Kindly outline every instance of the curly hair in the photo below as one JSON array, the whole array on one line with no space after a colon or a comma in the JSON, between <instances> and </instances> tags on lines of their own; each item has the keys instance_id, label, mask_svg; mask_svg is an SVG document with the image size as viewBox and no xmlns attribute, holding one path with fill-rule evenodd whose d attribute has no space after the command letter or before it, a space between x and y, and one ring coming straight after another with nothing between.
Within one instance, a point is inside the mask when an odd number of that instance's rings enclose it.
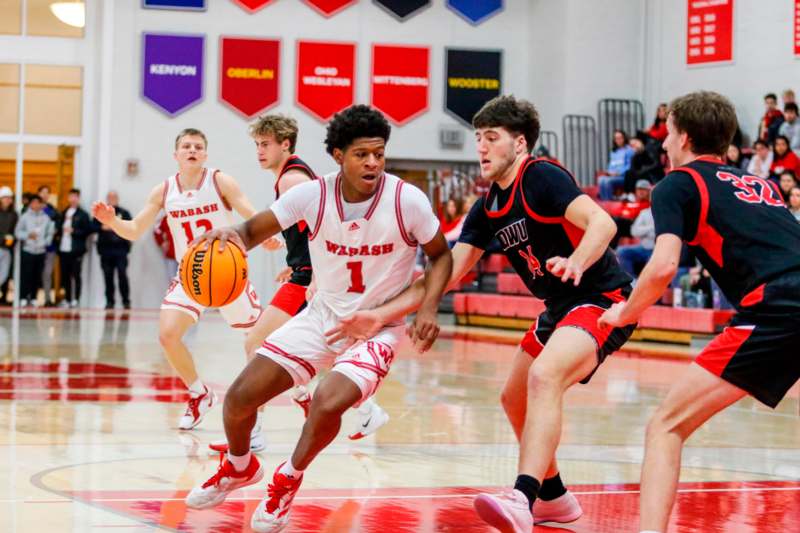
<instances>
[{"instance_id":1,"label":"curly hair","mask_svg":"<svg viewBox=\"0 0 800 533\"><path fill-rule=\"evenodd\" d=\"M532 151L538 139L540 131L540 122L538 112L533 104L523 99L518 100L512 95L502 95L489 100L473 117L472 124L475 129L481 128L502 127L515 135L522 135L526 138L528 154Z\"/></svg>"},{"instance_id":2,"label":"curly hair","mask_svg":"<svg viewBox=\"0 0 800 533\"><path fill-rule=\"evenodd\" d=\"M366 105L355 105L335 115L328 124L325 142L327 152L332 155L335 149L345 150L358 138L381 138L387 143L390 137L391 127L383 115L378 111Z\"/></svg>"},{"instance_id":3,"label":"curly hair","mask_svg":"<svg viewBox=\"0 0 800 533\"><path fill-rule=\"evenodd\" d=\"M298 126L296 120L290 117L279 114L271 114L267 115L259 116L256 121L249 126L249 132L252 137L273 135L278 143L282 143L285 140L289 139L289 152L294 154L296 145L298 132Z\"/></svg>"}]
</instances>

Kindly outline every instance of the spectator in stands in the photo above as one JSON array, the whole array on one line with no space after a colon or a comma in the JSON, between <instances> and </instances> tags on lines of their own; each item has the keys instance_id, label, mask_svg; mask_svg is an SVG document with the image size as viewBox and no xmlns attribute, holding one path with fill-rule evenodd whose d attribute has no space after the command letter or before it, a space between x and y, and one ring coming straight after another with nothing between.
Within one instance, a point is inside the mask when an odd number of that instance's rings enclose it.
<instances>
[{"instance_id":1,"label":"spectator in stands","mask_svg":"<svg viewBox=\"0 0 800 533\"><path fill-rule=\"evenodd\" d=\"M465 212L463 208L463 201L460 199L450 198L446 203L440 218L440 226L443 233L451 248L457 241L463 226Z\"/></svg>"},{"instance_id":2,"label":"spectator in stands","mask_svg":"<svg viewBox=\"0 0 800 533\"><path fill-rule=\"evenodd\" d=\"M42 286L45 297L45 307L52 307L54 304L54 299L52 295L53 275L56 253L56 238L47 248L42 276ZM49 186L43 185L38 188L37 193L43 201L43 212L49 216L56 226L58 225L58 219L59 215L57 209L51 202L51 192Z\"/></svg>"},{"instance_id":3,"label":"spectator in stands","mask_svg":"<svg viewBox=\"0 0 800 533\"><path fill-rule=\"evenodd\" d=\"M617 225L617 233L610 243L610 248L616 248L621 238L626 237L631 238L631 225L641 211L650 207L650 199L652 184L648 181L643 179L636 183L635 194L633 201L625 201L622 206L616 214L612 213L612 217Z\"/></svg>"},{"instance_id":4,"label":"spectator in stands","mask_svg":"<svg viewBox=\"0 0 800 533\"><path fill-rule=\"evenodd\" d=\"M634 152L633 148L629 144L629 140L627 134L621 130L615 130L607 168L604 174L598 177L598 182L599 190L598 195L601 200L612 200L614 196L614 190L624 185L625 179L624 174L630 167Z\"/></svg>"},{"instance_id":5,"label":"spectator in stands","mask_svg":"<svg viewBox=\"0 0 800 533\"><path fill-rule=\"evenodd\" d=\"M774 143L775 138L778 134L778 130L784 119L783 113L778 108L777 96L772 92L764 96L765 108L765 114L762 118L759 127L759 133L758 138L770 144Z\"/></svg>"},{"instance_id":6,"label":"spectator in stands","mask_svg":"<svg viewBox=\"0 0 800 533\"><path fill-rule=\"evenodd\" d=\"M796 103L790 102L785 105L784 112L785 121L780 125L778 132L778 136L784 136L789 139L790 148L794 151L796 155L800 156L800 120L798 120L798 107Z\"/></svg>"},{"instance_id":7,"label":"spectator in stands","mask_svg":"<svg viewBox=\"0 0 800 533\"><path fill-rule=\"evenodd\" d=\"M131 246L131 242L119 236L107 226L94 219L92 223L94 231L98 233L97 248L104 276L105 285L106 309L113 309L115 305L115 294L116 290L114 276L116 271L119 287L119 291L124 309L130 309L130 301L129 286L127 274L128 256ZM131 215L128 210L119 206L119 197L116 191L109 191L107 195L107 204L113 206L117 216L123 220L131 220Z\"/></svg>"},{"instance_id":8,"label":"spectator in stands","mask_svg":"<svg viewBox=\"0 0 800 533\"><path fill-rule=\"evenodd\" d=\"M726 153L725 160L726 164L733 167L744 170L749 164L750 160L743 155L740 148L734 144L730 144Z\"/></svg>"},{"instance_id":9,"label":"spectator in stands","mask_svg":"<svg viewBox=\"0 0 800 533\"><path fill-rule=\"evenodd\" d=\"M21 278L20 305L25 308L29 304L36 306L36 301L38 290L41 286L46 250L48 245L52 242L55 231L55 225L48 215L43 212L43 200L37 195L31 195L27 210L20 216L15 231L16 238L22 241L21 264Z\"/></svg>"},{"instance_id":10,"label":"spectator in stands","mask_svg":"<svg viewBox=\"0 0 800 533\"><path fill-rule=\"evenodd\" d=\"M167 280L170 281L177 276L178 263L176 259L172 236L168 223L168 219L165 214L161 219L159 223L155 225L153 232L154 239L161 250L164 258L164 266L167 276Z\"/></svg>"},{"instance_id":11,"label":"spectator in stands","mask_svg":"<svg viewBox=\"0 0 800 533\"><path fill-rule=\"evenodd\" d=\"M782 97L784 105L784 106L789 103L796 103L794 90L790 89L783 90Z\"/></svg>"},{"instance_id":12,"label":"spectator in stands","mask_svg":"<svg viewBox=\"0 0 800 533\"><path fill-rule=\"evenodd\" d=\"M561 165L561 162L557 159L551 156L549 149L545 146L541 145L536 150L533 155L537 158L545 159L556 164Z\"/></svg>"},{"instance_id":13,"label":"spectator in stands","mask_svg":"<svg viewBox=\"0 0 800 533\"><path fill-rule=\"evenodd\" d=\"M778 183L780 192L785 203L788 205L792 189L798 187L797 175L792 170L785 170L780 174Z\"/></svg>"},{"instance_id":14,"label":"spectator in stands","mask_svg":"<svg viewBox=\"0 0 800 533\"><path fill-rule=\"evenodd\" d=\"M768 145L765 141L758 139L753 146L753 155L747 167L747 171L748 173L765 179L769 177L773 159L773 154Z\"/></svg>"},{"instance_id":15,"label":"spectator in stands","mask_svg":"<svg viewBox=\"0 0 800 533\"><path fill-rule=\"evenodd\" d=\"M790 193L788 207L790 211L800 223L800 187L794 187Z\"/></svg>"},{"instance_id":16,"label":"spectator in stands","mask_svg":"<svg viewBox=\"0 0 800 533\"><path fill-rule=\"evenodd\" d=\"M8 293L8 284L13 264L13 248L15 241L14 233L18 219L18 216L14 207L13 191L7 185L0 188L0 305L6 305L6 300Z\"/></svg>"},{"instance_id":17,"label":"spectator in stands","mask_svg":"<svg viewBox=\"0 0 800 533\"><path fill-rule=\"evenodd\" d=\"M652 124L647 133L650 137L660 143L664 141L668 133L666 124L668 107L667 103L661 103L658 107L653 124Z\"/></svg>"},{"instance_id":18,"label":"spectator in stands","mask_svg":"<svg viewBox=\"0 0 800 533\"><path fill-rule=\"evenodd\" d=\"M682 300L681 305L685 307L696 308L700 307L705 308L713 308L712 289L712 280L708 271L698 264L688 270L690 271L680 279L680 284L682 291Z\"/></svg>"},{"instance_id":19,"label":"spectator in stands","mask_svg":"<svg viewBox=\"0 0 800 533\"><path fill-rule=\"evenodd\" d=\"M786 170L791 170L796 176L800 174L800 158L790 149L789 138L780 135L776 137L773 149L773 160L770 169L770 177L775 180L778 181L780 175Z\"/></svg>"},{"instance_id":20,"label":"spectator in stands","mask_svg":"<svg viewBox=\"0 0 800 533\"><path fill-rule=\"evenodd\" d=\"M82 280L81 264L83 256L87 250L86 240L92 231L91 217L80 205L80 189L72 188L68 194L68 205L61 214L57 227L58 245L58 250L60 262L61 282L65 290L65 300L61 302L62 307L76 308L80 299Z\"/></svg>"},{"instance_id":21,"label":"spectator in stands","mask_svg":"<svg viewBox=\"0 0 800 533\"><path fill-rule=\"evenodd\" d=\"M661 180L664 176L664 170L658 154L653 152L659 149L658 145L650 143L649 135L642 131L638 131L636 136L630 139L630 146L634 149L634 153L629 170L625 173L624 180L624 190L629 199L633 200L633 193L637 183L641 180L647 180L652 184Z\"/></svg>"},{"instance_id":22,"label":"spectator in stands","mask_svg":"<svg viewBox=\"0 0 800 533\"><path fill-rule=\"evenodd\" d=\"M631 235L640 241L636 244L621 246L617 249L617 254L621 265L631 276L636 277L638 273L647 262L652 254L655 241L655 230L654 219L649 206L640 212L634 221L631 227ZM641 180L636 186L638 190L645 190L649 193L651 185L647 180Z\"/></svg>"}]
</instances>

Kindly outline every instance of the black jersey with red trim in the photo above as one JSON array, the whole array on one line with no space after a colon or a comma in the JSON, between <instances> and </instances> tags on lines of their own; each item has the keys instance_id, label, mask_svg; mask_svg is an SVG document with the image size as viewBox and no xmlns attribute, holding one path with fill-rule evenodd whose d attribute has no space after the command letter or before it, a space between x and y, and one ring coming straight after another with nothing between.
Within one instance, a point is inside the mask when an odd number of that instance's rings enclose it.
<instances>
[{"instance_id":1,"label":"black jersey with red trim","mask_svg":"<svg viewBox=\"0 0 800 533\"><path fill-rule=\"evenodd\" d=\"M775 184L734 167L726 166L720 159L704 156L672 171L653 189L652 210L657 235L673 234L685 241L717 283L727 299L737 307L751 303L746 297L767 282L786 272L800 269L800 225L785 206Z\"/></svg>"},{"instance_id":2,"label":"black jersey with red trim","mask_svg":"<svg viewBox=\"0 0 800 533\"><path fill-rule=\"evenodd\" d=\"M312 267L308 246L308 225L303 222L299 223L286 229L281 232L284 238L287 249L286 261L288 266L292 268L293 272L291 282L306 286L310 283ZM280 196L279 183L283 175L290 171L300 171L306 173L312 180L318 178L310 166L297 156L291 155L279 173L275 185L275 191L276 201Z\"/></svg>"},{"instance_id":3,"label":"black jersey with red trim","mask_svg":"<svg viewBox=\"0 0 800 533\"><path fill-rule=\"evenodd\" d=\"M574 199L583 194L571 174L562 167L547 160L530 158L522 164L512 185L504 190L493 183L486 195L475 203L466 218L459 241L485 250L492 238L497 237L504 254L532 294L544 300L548 308L593 294L609 292L629 285L632 279L620 266L614 254L608 250L584 273L580 285L576 288L571 281L565 283L546 271L546 261L554 256L569 257L580 241L584 232L564 218L567 208Z\"/></svg>"}]
</instances>

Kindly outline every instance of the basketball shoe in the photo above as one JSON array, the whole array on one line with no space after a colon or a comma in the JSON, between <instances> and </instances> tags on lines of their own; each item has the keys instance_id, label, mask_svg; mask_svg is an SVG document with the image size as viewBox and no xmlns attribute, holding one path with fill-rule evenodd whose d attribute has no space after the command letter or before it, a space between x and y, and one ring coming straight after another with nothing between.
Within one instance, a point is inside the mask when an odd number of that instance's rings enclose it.
<instances>
[{"instance_id":1,"label":"basketball shoe","mask_svg":"<svg viewBox=\"0 0 800 533\"><path fill-rule=\"evenodd\" d=\"M250 463L244 471L238 472L224 454L220 454L220 464L216 473L201 485L192 489L185 499L187 507L198 509L205 509L221 504L230 492L239 488L257 483L263 478L263 470L255 455L251 455Z\"/></svg>"},{"instance_id":2,"label":"basketball shoe","mask_svg":"<svg viewBox=\"0 0 800 533\"><path fill-rule=\"evenodd\" d=\"M567 491L566 493L559 497L549 501L544 501L538 498L534 503L533 507L534 523L537 524L544 522L549 522L566 523L576 521L582 514L582 509L577 499L571 492Z\"/></svg>"},{"instance_id":3,"label":"basketball shoe","mask_svg":"<svg viewBox=\"0 0 800 533\"><path fill-rule=\"evenodd\" d=\"M372 398L369 398L358 408L359 420L355 430L347 437L351 440L357 440L365 437L375 432L389 421L389 414L375 402Z\"/></svg>"},{"instance_id":4,"label":"basketball shoe","mask_svg":"<svg viewBox=\"0 0 800 533\"><path fill-rule=\"evenodd\" d=\"M295 386L292 396L292 401L299 407L303 410L304 416L306 418L308 418L311 401L312 399L310 394L307 390L305 386L301 385Z\"/></svg>"},{"instance_id":5,"label":"basketball shoe","mask_svg":"<svg viewBox=\"0 0 800 533\"><path fill-rule=\"evenodd\" d=\"M533 528L533 517L529 507L528 498L520 491L516 489L497 495L482 493L475 497L474 502L475 509L481 518L488 524L504 533L530 533Z\"/></svg>"},{"instance_id":6,"label":"basketball shoe","mask_svg":"<svg viewBox=\"0 0 800 533\"><path fill-rule=\"evenodd\" d=\"M205 415L217 402L216 394L205 386L205 392L197 397L190 397L187 403L187 407L179 422L179 429L184 430L190 430L197 426L202 420Z\"/></svg>"},{"instance_id":7,"label":"basketball shoe","mask_svg":"<svg viewBox=\"0 0 800 533\"><path fill-rule=\"evenodd\" d=\"M254 453L262 451L266 448L266 443L262 433L262 428L260 423L257 423L252 430L250 436L250 451ZM220 439L209 443L209 453L215 452L224 453L228 453L228 444L226 439Z\"/></svg>"},{"instance_id":8,"label":"basketball shoe","mask_svg":"<svg viewBox=\"0 0 800 533\"><path fill-rule=\"evenodd\" d=\"M268 484L267 497L259 503L251 518L251 528L258 533L274 533L283 529L288 522L290 514L292 502L300 486L303 476L297 478L289 477L280 472L283 464L277 467L274 473L272 483Z\"/></svg>"}]
</instances>

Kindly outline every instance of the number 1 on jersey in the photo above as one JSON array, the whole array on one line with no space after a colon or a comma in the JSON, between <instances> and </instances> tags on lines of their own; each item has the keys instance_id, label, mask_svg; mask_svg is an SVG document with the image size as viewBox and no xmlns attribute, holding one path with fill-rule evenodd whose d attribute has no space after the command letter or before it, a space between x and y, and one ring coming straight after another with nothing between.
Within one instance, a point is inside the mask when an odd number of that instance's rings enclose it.
<instances>
[{"instance_id":1,"label":"number 1 on jersey","mask_svg":"<svg viewBox=\"0 0 800 533\"><path fill-rule=\"evenodd\" d=\"M362 293L365 291L365 287L363 283L362 266L362 261L358 261L354 262L349 262L345 264L350 271L351 280L347 292Z\"/></svg>"}]
</instances>

